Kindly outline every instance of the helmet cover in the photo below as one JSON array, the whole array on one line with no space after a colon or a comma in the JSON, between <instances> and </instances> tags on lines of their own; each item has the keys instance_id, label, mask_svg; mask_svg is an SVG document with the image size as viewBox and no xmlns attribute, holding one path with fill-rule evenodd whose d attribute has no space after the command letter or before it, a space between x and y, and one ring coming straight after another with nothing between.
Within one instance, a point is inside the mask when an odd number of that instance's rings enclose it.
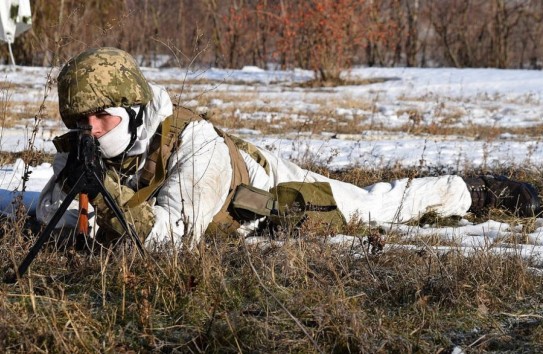
<instances>
[{"instance_id":1,"label":"helmet cover","mask_svg":"<svg viewBox=\"0 0 543 354\"><path fill-rule=\"evenodd\" d=\"M61 117L66 126L71 129L76 128L78 118L111 107L128 107L136 105L146 105L152 98L152 90L133 57L125 51L116 48L104 47L85 51L71 59L64 65L57 78L58 84L59 108Z\"/></svg>"}]
</instances>

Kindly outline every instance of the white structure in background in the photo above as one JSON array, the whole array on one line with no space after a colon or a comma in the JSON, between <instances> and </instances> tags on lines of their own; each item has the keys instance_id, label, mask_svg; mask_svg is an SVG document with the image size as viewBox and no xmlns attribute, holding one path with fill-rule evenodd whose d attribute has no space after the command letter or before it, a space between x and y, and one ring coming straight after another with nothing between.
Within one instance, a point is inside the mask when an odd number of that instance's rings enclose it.
<instances>
[{"instance_id":1,"label":"white structure in background","mask_svg":"<svg viewBox=\"0 0 543 354\"><path fill-rule=\"evenodd\" d=\"M0 0L0 40L8 43L10 57L13 65L15 66L15 63L12 51L11 46L17 36L31 28L32 22L31 13L31 9L29 0Z\"/></svg>"}]
</instances>

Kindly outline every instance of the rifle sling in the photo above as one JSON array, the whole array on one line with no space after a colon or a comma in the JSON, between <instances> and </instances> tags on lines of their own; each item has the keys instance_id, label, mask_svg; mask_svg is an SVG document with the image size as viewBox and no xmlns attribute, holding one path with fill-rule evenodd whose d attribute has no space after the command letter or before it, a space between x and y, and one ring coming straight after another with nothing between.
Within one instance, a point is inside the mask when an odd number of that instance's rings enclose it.
<instances>
[{"instance_id":1,"label":"rifle sling","mask_svg":"<svg viewBox=\"0 0 543 354\"><path fill-rule=\"evenodd\" d=\"M214 217L211 223L206 230L206 234L213 236L219 234L230 234L235 232L240 227L240 223L230 211L231 203L237 187L241 184L249 184L249 175L246 164L241 154L234 141L230 137L230 136L219 129L215 128L216 132L223 138L229 150L232 168L232 177L229 192L225 201L221 209Z\"/></svg>"},{"instance_id":2,"label":"rifle sling","mask_svg":"<svg viewBox=\"0 0 543 354\"><path fill-rule=\"evenodd\" d=\"M138 189L126 205L129 207L133 207L142 203L150 199L162 186L166 180L167 172L167 164L172 152L180 144L179 137L181 132L189 121L176 121L167 117L161 124L157 130L157 132L152 138L150 144L150 150L138 181Z\"/></svg>"}]
</instances>

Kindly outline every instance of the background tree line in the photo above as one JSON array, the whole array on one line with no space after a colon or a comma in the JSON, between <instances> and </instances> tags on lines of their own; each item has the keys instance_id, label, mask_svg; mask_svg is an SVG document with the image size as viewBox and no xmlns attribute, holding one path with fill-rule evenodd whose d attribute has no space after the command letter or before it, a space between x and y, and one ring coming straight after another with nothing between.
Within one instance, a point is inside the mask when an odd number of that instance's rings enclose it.
<instances>
[{"instance_id":1,"label":"background tree line","mask_svg":"<svg viewBox=\"0 0 543 354\"><path fill-rule=\"evenodd\" d=\"M33 13L33 29L16 40L14 48L17 63L24 65L52 65L88 47L109 45L122 48L137 56L143 65L152 65L159 54L168 54L175 59L163 64L181 66L192 64L229 68L239 68L245 65L254 65L265 68L271 63L281 68L297 67L314 70L323 79L337 76L340 70L355 65L380 66L433 66L517 68L540 68L542 56L543 22L543 1L537 0L232 0L117 0L90 0L83 2L75 0L35 0L31 2ZM2 46L3 61L8 62L7 48Z\"/></svg>"}]
</instances>

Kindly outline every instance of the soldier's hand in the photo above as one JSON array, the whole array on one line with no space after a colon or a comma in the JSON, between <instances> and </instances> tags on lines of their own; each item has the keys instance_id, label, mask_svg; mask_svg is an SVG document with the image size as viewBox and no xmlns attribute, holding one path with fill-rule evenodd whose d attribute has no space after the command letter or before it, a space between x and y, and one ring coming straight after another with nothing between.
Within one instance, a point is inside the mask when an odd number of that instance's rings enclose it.
<instances>
[{"instance_id":1,"label":"soldier's hand","mask_svg":"<svg viewBox=\"0 0 543 354\"><path fill-rule=\"evenodd\" d=\"M148 203L144 202L135 206L128 207L127 203L136 192L132 189L120 183L119 176L113 171L108 171L104 179L104 185L106 189L115 201L123 213L126 220L129 224L133 225L142 242L150 232L154 224L155 219L152 206ZM126 232L113 212L108 206L102 194L98 194L91 202L94 206L97 218L97 223L101 229L109 234L107 239L115 240Z\"/></svg>"},{"instance_id":2,"label":"soldier's hand","mask_svg":"<svg viewBox=\"0 0 543 354\"><path fill-rule=\"evenodd\" d=\"M60 174L59 178L62 184L64 192L69 192L82 177L81 191L87 193L91 199L95 198L101 189L98 180L103 181L105 177L105 169L100 153L87 154L86 159L82 158L81 152L78 157L78 153L73 149L68 156L66 165Z\"/></svg>"},{"instance_id":3,"label":"soldier's hand","mask_svg":"<svg viewBox=\"0 0 543 354\"><path fill-rule=\"evenodd\" d=\"M137 236L143 244L153 227L155 220L153 209L149 203L145 202L133 207L123 207L122 210L125 218L128 223L133 226ZM114 242L126 233L126 232L118 218L111 212L104 213L97 213L97 223L100 227L99 232L101 236L98 241L106 243L104 246L108 246L108 244Z\"/></svg>"},{"instance_id":4,"label":"soldier's hand","mask_svg":"<svg viewBox=\"0 0 543 354\"><path fill-rule=\"evenodd\" d=\"M66 164L64 168L59 175L59 179L61 180L64 192L67 192L73 188L81 177L86 178L84 177L86 169L83 163L78 160L77 153L74 148L68 155Z\"/></svg>"}]
</instances>

